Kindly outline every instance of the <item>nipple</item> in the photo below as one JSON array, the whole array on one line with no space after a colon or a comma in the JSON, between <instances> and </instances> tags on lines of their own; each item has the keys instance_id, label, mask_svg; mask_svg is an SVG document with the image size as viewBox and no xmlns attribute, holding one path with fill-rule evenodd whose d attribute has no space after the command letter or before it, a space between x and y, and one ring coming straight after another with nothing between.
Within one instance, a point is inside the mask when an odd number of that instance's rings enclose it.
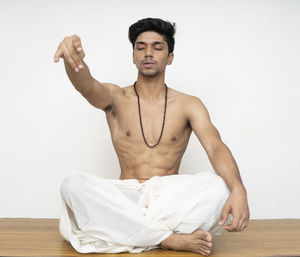
<instances>
[{"instance_id":1,"label":"nipple","mask_svg":"<svg viewBox=\"0 0 300 257\"><path fill-rule=\"evenodd\" d=\"M130 131L127 131L126 135L129 136L131 135Z\"/></svg>"},{"instance_id":2,"label":"nipple","mask_svg":"<svg viewBox=\"0 0 300 257\"><path fill-rule=\"evenodd\" d=\"M172 136L171 140L174 141L176 140L176 137L174 136Z\"/></svg>"}]
</instances>

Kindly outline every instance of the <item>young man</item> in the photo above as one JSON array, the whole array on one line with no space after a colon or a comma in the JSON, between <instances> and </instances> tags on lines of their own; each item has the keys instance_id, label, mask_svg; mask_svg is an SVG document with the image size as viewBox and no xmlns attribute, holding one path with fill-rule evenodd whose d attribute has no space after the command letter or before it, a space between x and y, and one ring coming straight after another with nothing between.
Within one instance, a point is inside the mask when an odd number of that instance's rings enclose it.
<instances>
[{"instance_id":1,"label":"young man","mask_svg":"<svg viewBox=\"0 0 300 257\"><path fill-rule=\"evenodd\" d=\"M107 253L130 252L134 253L159 248L197 252L203 255L210 255L214 235L219 235L224 231L241 231L247 227L250 215L247 200L247 192L241 180L236 162L227 146L223 143L217 130L210 121L209 113L198 97L185 94L168 87L165 82L165 68L173 62L175 25L160 19L147 18L138 21L129 28L129 39L133 46L133 62L138 70L137 81L132 85L124 87L109 83L101 83L92 77L86 64L83 60L85 54L78 36L65 37L60 43L54 57L56 63L63 57L67 75L74 86L90 104L104 111L110 129L112 141L118 157L121 169L120 179L106 179L82 173L69 174L64 180L61 186L61 195L64 202L64 208L60 223L60 231L63 237L70 242L76 250L83 253L92 252ZM179 175L178 170L192 131L194 131L205 150L215 171L207 171L192 175ZM230 214L234 217L229 220Z\"/></svg>"}]
</instances>

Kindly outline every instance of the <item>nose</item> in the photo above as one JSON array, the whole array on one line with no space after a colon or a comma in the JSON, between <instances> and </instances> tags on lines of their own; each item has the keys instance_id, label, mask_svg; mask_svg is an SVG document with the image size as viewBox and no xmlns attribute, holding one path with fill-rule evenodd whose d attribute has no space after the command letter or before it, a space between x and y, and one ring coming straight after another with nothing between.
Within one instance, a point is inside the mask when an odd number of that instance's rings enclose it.
<instances>
[{"instance_id":1,"label":"nose","mask_svg":"<svg viewBox=\"0 0 300 257\"><path fill-rule=\"evenodd\" d=\"M146 49L145 53L145 57L153 57L153 50L151 46L147 46Z\"/></svg>"}]
</instances>

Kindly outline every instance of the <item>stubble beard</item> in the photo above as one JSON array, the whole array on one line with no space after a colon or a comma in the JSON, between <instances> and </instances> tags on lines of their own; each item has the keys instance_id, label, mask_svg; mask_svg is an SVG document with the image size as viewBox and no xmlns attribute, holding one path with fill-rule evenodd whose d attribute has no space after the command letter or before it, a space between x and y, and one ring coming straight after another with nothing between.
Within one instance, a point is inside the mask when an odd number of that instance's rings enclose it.
<instances>
[{"instance_id":1,"label":"stubble beard","mask_svg":"<svg viewBox=\"0 0 300 257\"><path fill-rule=\"evenodd\" d=\"M163 68L162 70L158 68L159 69L153 70L146 70L140 69L140 72L143 76L148 77L154 77L158 75L158 74L163 72L164 70Z\"/></svg>"},{"instance_id":2,"label":"stubble beard","mask_svg":"<svg viewBox=\"0 0 300 257\"><path fill-rule=\"evenodd\" d=\"M159 70L149 72L145 72L141 70L140 72L143 76L148 77L154 77L159 74Z\"/></svg>"}]
</instances>

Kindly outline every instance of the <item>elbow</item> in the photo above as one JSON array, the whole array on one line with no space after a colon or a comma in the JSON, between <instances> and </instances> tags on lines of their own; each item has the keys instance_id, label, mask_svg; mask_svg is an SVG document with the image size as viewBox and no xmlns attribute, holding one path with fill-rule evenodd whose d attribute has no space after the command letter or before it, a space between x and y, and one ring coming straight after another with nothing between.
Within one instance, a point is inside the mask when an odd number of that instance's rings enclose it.
<instances>
[{"instance_id":1,"label":"elbow","mask_svg":"<svg viewBox=\"0 0 300 257\"><path fill-rule=\"evenodd\" d=\"M217 141L212 143L209 148L207 152L208 152L209 159L213 159L221 150L221 153L224 149L224 147L227 148L225 144L220 140Z\"/></svg>"}]
</instances>

